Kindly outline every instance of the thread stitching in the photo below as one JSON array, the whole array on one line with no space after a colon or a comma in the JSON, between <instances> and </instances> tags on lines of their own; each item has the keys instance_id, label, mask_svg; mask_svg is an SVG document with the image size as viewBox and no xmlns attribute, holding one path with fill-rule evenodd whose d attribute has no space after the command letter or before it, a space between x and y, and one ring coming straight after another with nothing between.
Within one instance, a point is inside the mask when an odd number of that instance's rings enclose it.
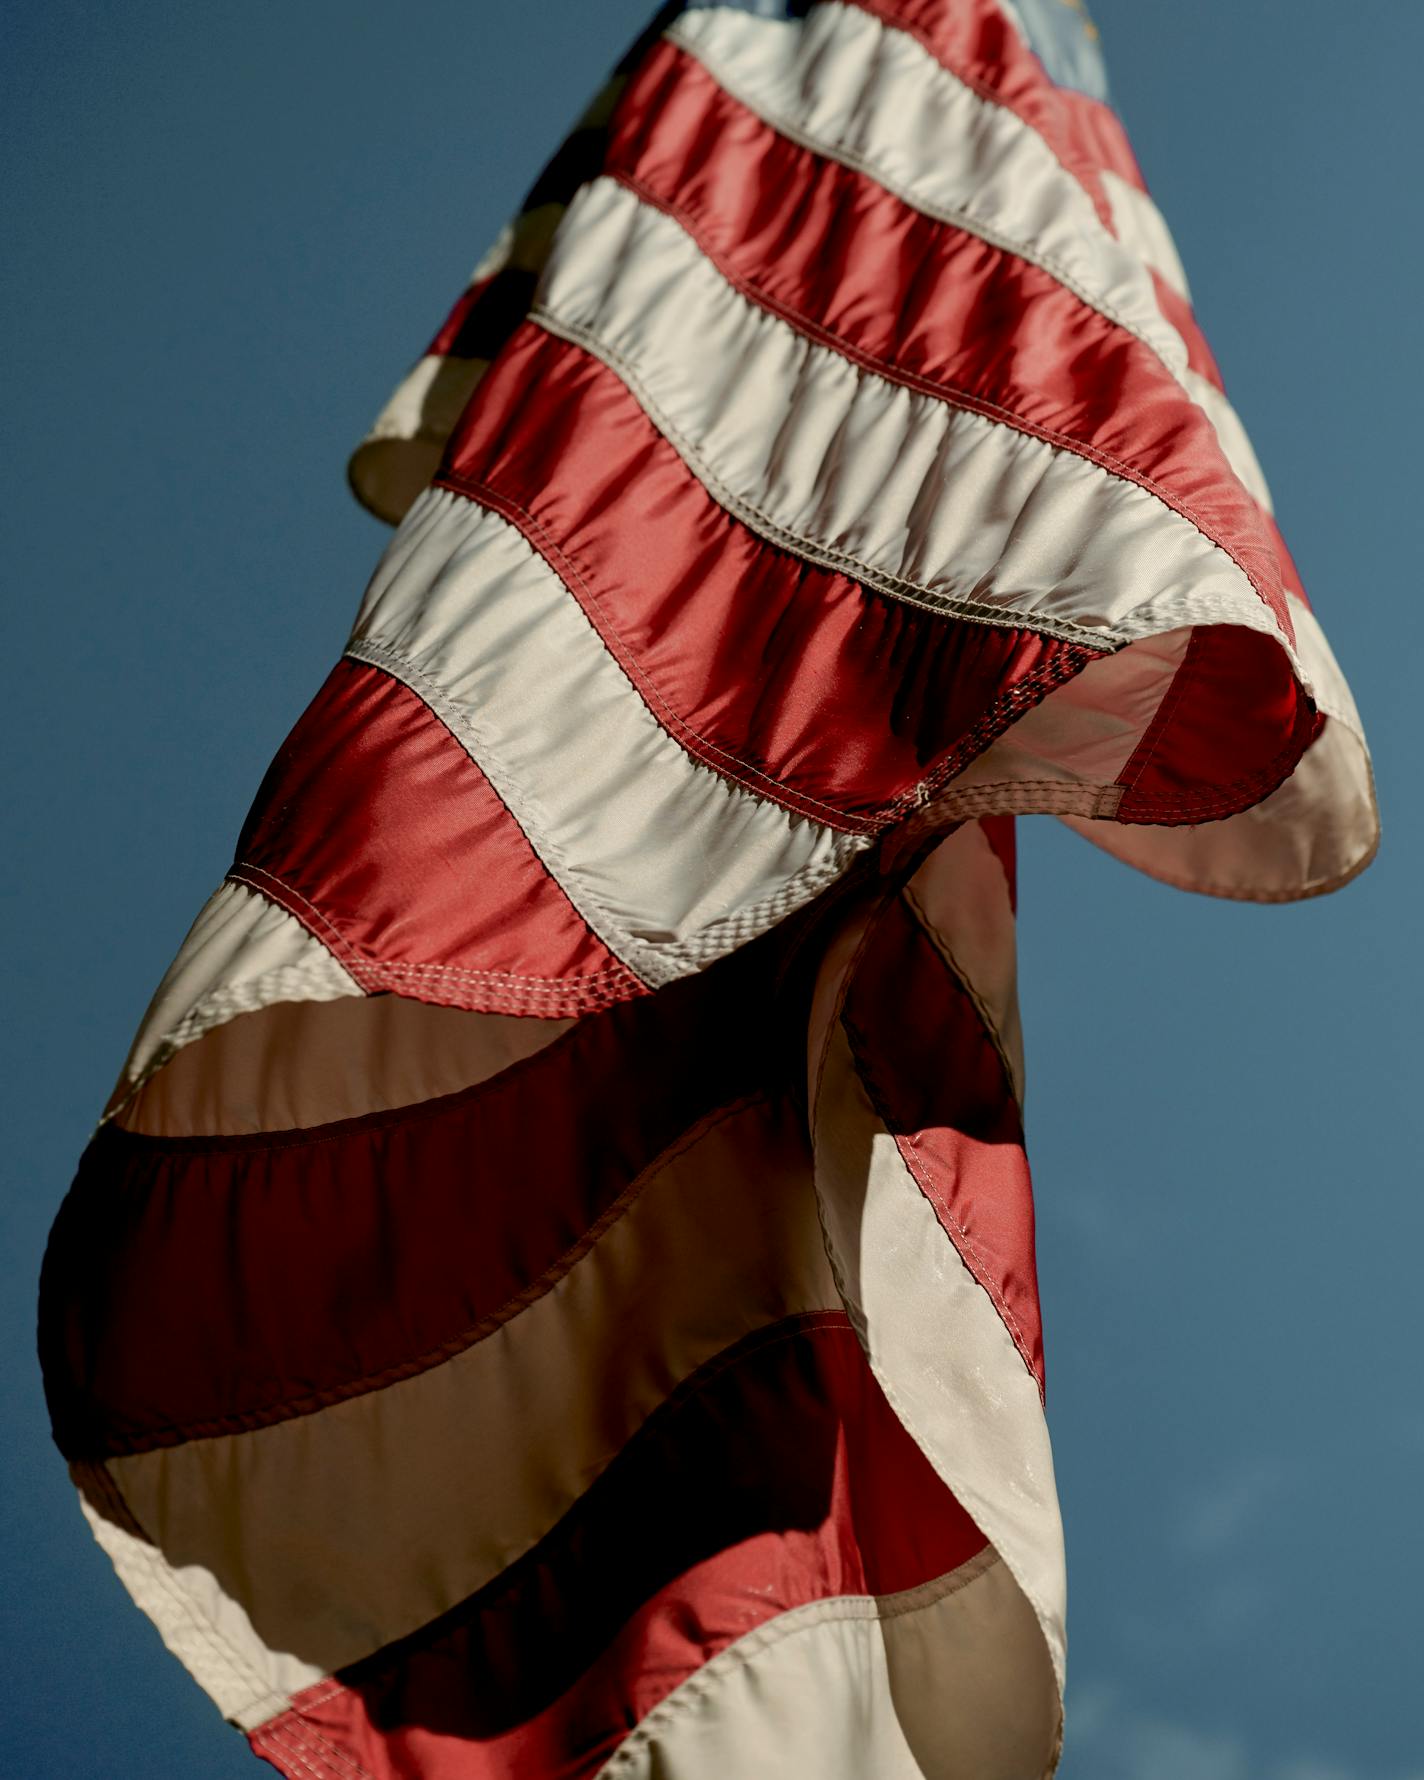
<instances>
[{"instance_id":1,"label":"thread stitching","mask_svg":"<svg viewBox=\"0 0 1424 1780\"><path fill-rule=\"evenodd\" d=\"M918 375L860 347L737 272L706 239L707 215L682 199L667 199L650 189L634 174L621 171L608 175L679 225L731 288L801 334L873 374L954 407L1000 423L1093 464L1155 496L1170 511L1189 522L1207 543L1227 554L1268 610L1279 619L1284 596L1273 602L1235 548L1215 536L1194 506L1144 471L1091 442L1030 419L1010 407L943 380ZM1183 400L1211 423L1203 407L1183 388ZM1242 482L1217 439L1224 466L1238 484Z\"/></svg>"},{"instance_id":2,"label":"thread stitching","mask_svg":"<svg viewBox=\"0 0 1424 1780\"><path fill-rule=\"evenodd\" d=\"M719 86L777 132L820 158L836 160L854 169L920 213L961 228L993 245L1051 273L1062 285L1083 302L1141 340L1179 381L1168 354L1139 326L1128 320L1107 298L1090 292L1056 255L1033 247L981 218L970 208L912 195L910 190L869 158L842 141L831 142L818 138L792 121L773 104L753 100L724 67L718 69L696 43L689 40L677 24L665 34L707 69ZM1104 232L1111 245L1126 253L1117 240ZM930 58L941 71L948 72L935 58Z\"/></svg>"},{"instance_id":3,"label":"thread stitching","mask_svg":"<svg viewBox=\"0 0 1424 1780\"><path fill-rule=\"evenodd\" d=\"M326 1389L255 1406L239 1414L203 1421L165 1424L125 1439L111 1441L105 1448L105 1457L131 1456L196 1440L236 1435L315 1413L431 1371L477 1345L545 1295L587 1255L655 1181L722 1124L766 1101L765 1093L746 1095L702 1117L662 1152L608 1204L586 1231L543 1269L542 1274L465 1329L417 1355Z\"/></svg>"}]
</instances>

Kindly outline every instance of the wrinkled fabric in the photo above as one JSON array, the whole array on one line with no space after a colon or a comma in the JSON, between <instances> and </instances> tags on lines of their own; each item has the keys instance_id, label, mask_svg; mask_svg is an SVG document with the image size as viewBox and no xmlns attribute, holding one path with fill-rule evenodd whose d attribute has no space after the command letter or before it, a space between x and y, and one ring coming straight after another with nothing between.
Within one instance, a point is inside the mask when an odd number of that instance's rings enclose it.
<instances>
[{"instance_id":1,"label":"wrinkled fabric","mask_svg":"<svg viewBox=\"0 0 1424 1780\"><path fill-rule=\"evenodd\" d=\"M819 1780L1034 1780L1057 1764L1066 1660L1064 1553L1045 1406L1052 1363L1038 1298L1014 957L1015 817L1054 814L1146 873L1204 893L1275 902L1335 889L1369 862L1377 824L1360 719L1274 522L1267 485L1191 312L1185 274L1107 98L1095 37L1080 10L1004 0L666 6L555 156L351 461L355 493L395 526L341 655L259 787L230 868L161 985L54 1228L42 1278L41 1349L54 1428L94 1535L175 1656L287 1780L703 1780L815 1773Z\"/></svg>"}]
</instances>

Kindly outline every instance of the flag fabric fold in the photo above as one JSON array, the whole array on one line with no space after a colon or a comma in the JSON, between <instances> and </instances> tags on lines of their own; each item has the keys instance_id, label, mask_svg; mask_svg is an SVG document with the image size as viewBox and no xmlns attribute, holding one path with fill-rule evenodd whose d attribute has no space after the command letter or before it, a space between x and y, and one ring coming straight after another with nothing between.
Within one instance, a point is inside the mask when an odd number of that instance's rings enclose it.
<instances>
[{"instance_id":1,"label":"flag fabric fold","mask_svg":"<svg viewBox=\"0 0 1424 1780\"><path fill-rule=\"evenodd\" d=\"M1274 522L1268 489L1192 314L1184 273L1113 112L1085 14L1044 0L666 6L559 150L351 461L357 496L396 526L343 652L258 789L232 864L161 985L54 1229L42 1280L41 1343L54 1426L96 1537L175 1655L288 1780L772 1777L1033 1780L1058 1760L1065 1665L1063 1553L1046 1420L1014 958L1014 817L1053 814L1140 870L1198 892L1273 902L1332 890L1369 861L1377 824L1360 720Z\"/></svg>"}]
</instances>

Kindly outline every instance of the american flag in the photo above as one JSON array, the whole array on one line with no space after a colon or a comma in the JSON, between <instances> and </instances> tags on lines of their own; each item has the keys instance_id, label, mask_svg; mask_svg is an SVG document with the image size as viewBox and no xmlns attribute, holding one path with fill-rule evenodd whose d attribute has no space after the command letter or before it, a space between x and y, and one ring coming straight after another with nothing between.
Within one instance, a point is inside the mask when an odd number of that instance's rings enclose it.
<instances>
[{"instance_id":1,"label":"american flag","mask_svg":"<svg viewBox=\"0 0 1424 1780\"><path fill-rule=\"evenodd\" d=\"M263 1758L292 1780L914 1780L1022 1780L1052 1772L1062 1740L1064 1559L1047 1430L1015 987L1013 817L1045 812L1156 878L1223 897L1285 901L1343 884L1374 850L1375 808L1359 719L1274 524L1268 490L1192 312L1182 267L1111 109L1090 21L1066 0L765 1L665 8L559 151L351 462L356 494L397 525L340 660L275 759L219 886L160 987L54 1230L43 1280L41 1341L55 1429L95 1535L169 1646Z\"/></svg>"}]
</instances>

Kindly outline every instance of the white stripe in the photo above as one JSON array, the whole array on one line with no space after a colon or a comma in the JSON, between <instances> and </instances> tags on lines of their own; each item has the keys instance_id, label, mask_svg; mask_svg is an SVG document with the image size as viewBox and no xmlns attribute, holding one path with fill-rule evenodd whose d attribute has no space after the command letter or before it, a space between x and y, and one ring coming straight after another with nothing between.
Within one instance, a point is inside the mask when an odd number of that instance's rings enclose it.
<instances>
[{"instance_id":1,"label":"white stripe","mask_svg":"<svg viewBox=\"0 0 1424 1780\"><path fill-rule=\"evenodd\" d=\"M93 1534L137 1606L150 1618L167 1648L214 1701L225 1718L250 1729L288 1707L291 1696L324 1677L322 1671L287 1653L269 1650L256 1635L244 1610L222 1591L212 1574L197 1563L172 1568L155 1547L108 1516L101 1504L91 1501L81 1486L80 1506Z\"/></svg>"},{"instance_id":2,"label":"white stripe","mask_svg":"<svg viewBox=\"0 0 1424 1780\"><path fill-rule=\"evenodd\" d=\"M677 223L612 180L598 180L576 199L554 251L536 317L547 329L582 345L613 367L714 498L766 538L902 599L979 621L1018 624L1102 648L1197 622L1234 622L1281 637L1275 619L1229 554L1149 491L1073 453L882 378L813 342L732 289Z\"/></svg>"},{"instance_id":3,"label":"white stripe","mask_svg":"<svg viewBox=\"0 0 1424 1780\"><path fill-rule=\"evenodd\" d=\"M109 1460L107 1468L131 1513L176 1572L193 1570L241 1608L274 1658L268 1682L280 1692L284 1650L330 1672L425 1624L484 1585L549 1531L681 1380L746 1335L794 1313L842 1308L825 1261L801 1120L791 1109L753 1105L711 1123L695 1141L662 1157L607 1215L596 1241L550 1289L484 1338L437 1367L363 1395L268 1427Z\"/></svg>"},{"instance_id":4,"label":"white stripe","mask_svg":"<svg viewBox=\"0 0 1424 1780\"><path fill-rule=\"evenodd\" d=\"M1268 514L1274 512L1271 493L1242 421L1224 393L1200 373L1188 371L1184 380L1187 391L1211 422L1222 451L1235 475L1259 506Z\"/></svg>"},{"instance_id":5,"label":"white stripe","mask_svg":"<svg viewBox=\"0 0 1424 1780\"><path fill-rule=\"evenodd\" d=\"M1136 257L1157 273L1185 300L1190 301L1188 281L1166 221L1149 195L1109 169L1100 172L1101 183L1108 199L1115 230L1119 239Z\"/></svg>"},{"instance_id":6,"label":"white stripe","mask_svg":"<svg viewBox=\"0 0 1424 1780\"><path fill-rule=\"evenodd\" d=\"M350 653L395 673L440 709L514 814L541 859L605 943L649 983L661 983L744 942L816 893L870 842L789 813L696 762L662 729L561 580L508 522L449 490L433 490L415 506L379 567L357 621Z\"/></svg>"},{"instance_id":7,"label":"white stripe","mask_svg":"<svg viewBox=\"0 0 1424 1780\"><path fill-rule=\"evenodd\" d=\"M841 1294L862 1331L869 1359L902 1423L1004 1560L1035 1610L1061 1691L1065 1664L1065 1583L1062 1535L1048 1435L1038 1390L987 1292L966 1268L866 1096L838 1016L823 1024L835 1003L834 974L845 967L834 951L824 971L813 1033L813 1140L816 1184L828 1248Z\"/></svg>"},{"instance_id":8,"label":"white stripe","mask_svg":"<svg viewBox=\"0 0 1424 1780\"><path fill-rule=\"evenodd\" d=\"M843 1597L809 1604L755 1629L697 1670L645 1717L599 1772L599 1780L941 1780L1037 1780L1051 1765L1058 1735L1053 1680L1033 1616L1004 1565L987 1552L936 1583L897 1595Z\"/></svg>"},{"instance_id":9,"label":"white stripe","mask_svg":"<svg viewBox=\"0 0 1424 1780\"><path fill-rule=\"evenodd\" d=\"M1190 287L1167 222L1149 195L1106 168L1100 174L1111 208L1116 233L1124 245L1190 304ZM1268 514L1274 512L1270 490L1243 423L1225 394L1209 379L1186 366L1187 345L1182 341L1182 367L1177 373L1185 389L1210 420L1225 458L1247 492ZM1162 315L1163 325L1177 332L1169 317Z\"/></svg>"},{"instance_id":10,"label":"white stripe","mask_svg":"<svg viewBox=\"0 0 1424 1780\"><path fill-rule=\"evenodd\" d=\"M204 1041L183 1050L143 1086L115 1120L127 1130L165 1138L248 1133L306 1128L416 1104L473 1086L550 1044L571 1027L573 1021L474 1013L415 1001L391 994L318 1002L281 1002L209 1032Z\"/></svg>"},{"instance_id":11,"label":"white stripe","mask_svg":"<svg viewBox=\"0 0 1424 1780\"><path fill-rule=\"evenodd\" d=\"M1363 742L1363 729L1354 698L1321 626L1311 609L1295 595L1287 593L1287 602L1296 636L1298 650L1320 711L1341 723Z\"/></svg>"},{"instance_id":12,"label":"white stripe","mask_svg":"<svg viewBox=\"0 0 1424 1780\"><path fill-rule=\"evenodd\" d=\"M399 523L419 493L428 486L438 468L446 444L471 394L489 366L485 359L425 355L398 386L348 463L348 477L359 502L377 517L391 524Z\"/></svg>"},{"instance_id":13,"label":"white stripe","mask_svg":"<svg viewBox=\"0 0 1424 1780\"><path fill-rule=\"evenodd\" d=\"M1144 265L1103 224L1081 184L1065 170L1041 136L1009 110L978 95L941 66L916 40L857 9L830 0L802 20L768 20L733 9L699 8L680 16L667 35L703 64L723 88L780 133L816 152L860 170L921 212L965 229L1042 267L1087 303L1143 339L1178 377L1187 365L1182 341L1163 319Z\"/></svg>"},{"instance_id":14,"label":"white stripe","mask_svg":"<svg viewBox=\"0 0 1424 1780\"><path fill-rule=\"evenodd\" d=\"M1188 282L1168 225L1149 195L1106 168L1101 173L1119 240L1185 300L1191 301ZM1228 398L1210 379L1187 367L1177 373L1186 391L1211 421L1224 456L1247 492L1268 514L1274 511L1269 487L1245 428ZM1162 324L1176 331L1170 319L1164 315ZM1182 341L1183 365L1188 347Z\"/></svg>"},{"instance_id":15,"label":"white stripe","mask_svg":"<svg viewBox=\"0 0 1424 1780\"><path fill-rule=\"evenodd\" d=\"M1117 234L1106 231L1087 195L1030 125L962 85L912 39L850 6L820 5L805 22L757 19L736 10L698 9L683 16L667 34L702 62L725 89L773 127L816 152L852 165L919 211L964 227L1045 268L1083 301L1145 340L1212 421L1228 462L1253 497L1270 512L1269 490L1239 418L1219 389L1189 369L1186 344L1161 309L1146 266L1189 300L1187 281L1165 220L1149 196L1107 170L1102 175Z\"/></svg>"},{"instance_id":16,"label":"white stripe","mask_svg":"<svg viewBox=\"0 0 1424 1780\"><path fill-rule=\"evenodd\" d=\"M1167 222L1149 195L1106 168L1100 175L1112 212L1115 229L1124 246L1158 275L1189 304L1191 300L1189 284ZM1210 420L1225 458L1247 492L1269 514L1273 509L1269 487L1243 424L1227 397L1210 379L1187 367L1177 373L1185 389ZM1163 325L1176 330L1169 318L1163 314ZM1188 349L1183 339L1183 366Z\"/></svg>"},{"instance_id":17,"label":"white stripe","mask_svg":"<svg viewBox=\"0 0 1424 1780\"><path fill-rule=\"evenodd\" d=\"M225 882L204 906L154 996L134 1042L110 1114L128 1099L136 1087L177 1051L233 1017L282 1001L327 1001L364 992L330 952L292 916L244 884Z\"/></svg>"}]
</instances>

